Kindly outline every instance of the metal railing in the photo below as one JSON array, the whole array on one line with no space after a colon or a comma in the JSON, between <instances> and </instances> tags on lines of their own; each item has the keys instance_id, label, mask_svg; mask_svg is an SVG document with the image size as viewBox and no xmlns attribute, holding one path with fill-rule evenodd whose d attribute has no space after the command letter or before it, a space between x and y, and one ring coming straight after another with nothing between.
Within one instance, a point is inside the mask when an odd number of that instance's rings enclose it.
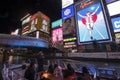
<instances>
[{"instance_id":1,"label":"metal railing","mask_svg":"<svg viewBox=\"0 0 120 80\"><path fill-rule=\"evenodd\" d=\"M9 69L11 68L4 67L2 71L2 74L3 80L24 80L24 72L26 71L22 70L22 68L18 67L20 68Z\"/></svg>"}]
</instances>

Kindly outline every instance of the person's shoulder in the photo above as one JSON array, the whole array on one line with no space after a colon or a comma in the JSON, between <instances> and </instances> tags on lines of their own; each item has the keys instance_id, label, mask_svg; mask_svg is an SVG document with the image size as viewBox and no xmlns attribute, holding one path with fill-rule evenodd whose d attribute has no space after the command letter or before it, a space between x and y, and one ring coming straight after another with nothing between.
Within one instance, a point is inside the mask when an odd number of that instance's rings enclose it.
<instances>
[{"instance_id":1,"label":"person's shoulder","mask_svg":"<svg viewBox=\"0 0 120 80\"><path fill-rule=\"evenodd\" d=\"M88 79L92 80L92 78L90 74L85 74L85 77Z\"/></svg>"}]
</instances>

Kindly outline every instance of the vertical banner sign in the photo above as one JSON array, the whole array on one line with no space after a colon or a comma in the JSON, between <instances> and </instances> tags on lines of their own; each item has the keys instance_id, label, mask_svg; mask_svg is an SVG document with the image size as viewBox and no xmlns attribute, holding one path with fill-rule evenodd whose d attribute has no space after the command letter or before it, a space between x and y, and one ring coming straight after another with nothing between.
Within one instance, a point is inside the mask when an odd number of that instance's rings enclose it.
<instances>
[{"instance_id":1,"label":"vertical banner sign","mask_svg":"<svg viewBox=\"0 0 120 80\"><path fill-rule=\"evenodd\" d=\"M101 41L110 41L111 37L109 27L107 22L107 18L106 18L102 2L99 0L83 0L79 2L80 3L75 4L75 9L76 15L75 13L76 18L76 22L78 33L78 42L81 43L88 43L94 40Z\"/></svg>"},{"instance_id":2,"label":"vertical banner sign","mask_svg":"<svg viewBox=\"0 0 120 80\"><path fill-rule=\"evenodd\" d=\"M76 31L74 30L76 30L75 26L74 13L74 7L75 6L71 5L67 7L62 10L62 18L63 22L62 20L63 24L63 34L64 38L70 38L76 36L75 33L76 35Z\"/></svg>"},{"instance_id":3,"label":"vertical banner sign","mask_svg":"<svg viewBox=\"0 0 120 80\"><path fill-rule=\"evenodd\" d=\"M54 44L58 42L63 40L62 32L62 28L61 27L53 30L52 31L52 43Z\"/></svg>"}]
</instances>

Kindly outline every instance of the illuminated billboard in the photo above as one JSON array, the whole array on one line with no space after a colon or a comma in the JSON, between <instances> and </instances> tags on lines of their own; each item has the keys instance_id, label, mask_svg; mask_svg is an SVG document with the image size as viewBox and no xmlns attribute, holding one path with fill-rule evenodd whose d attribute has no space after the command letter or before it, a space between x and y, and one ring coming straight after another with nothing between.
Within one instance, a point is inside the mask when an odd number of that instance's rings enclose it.
<instances>
[{"instance_id":1,"label":"illuminated billboard","mask_svg":"<svg viewBox=\"0 0 120 80\"><path fill-rule=\"evenodd\" d=\"M62 29L61 27L53 30L52 31L52 43L54 44L58 42L63 40L63 36Z\"/></svg>"},{"instance_id":2,"label":"illuminated billboard","mask_svg":"<svg viewBox=\"0 0 120 80\"><path fill-rule=\"evenodd\" d=\"M76 42L68 42L64 43L64 48L68 48L77 47Z\"/></svg>"},{"instance_id":3,"label":"illuminated billboard","mask_svg":"<svg viewBox=\"0 0 120 80\"><path fill-rule=\"evenodd\" d=\"M111 19L114 32L120 32L120 17L115 17L117 18L113 18Z\"/></svg>"},{"instance_id":4,"label":"illuminated billboard","mask_svg":"<svg viewBox=\"0 0 120 80\"><path fill-rule=\"evenodd\" d=\"M109 15L112 16L119 14L120 14L120 0L119 1L113 2L107 5L108 11L109 11Z\"/></svg>"},{"instance_id":5,"label":"illuminated billboard","mask_svg":"<svg viewBox=\"0 0 120 80\"><path fill-rule=\"evenodd\" d=\"M76 36L76 29L75 24L74 17L70 17L72 18L68 18L64 20L63 21L63 34L64 38L68 38L66 37L70 38L74 36Z\"/></svg>"},{"instance_id":6,"label":"illuminated billboard","mask_svg":"<svg viewBox=\"0 0 120 80\"><path fill-rule=\"evenodd\" d=\"M35 31L38 30L42 31L46 33L50 33L50 19L44 14L40 12L38 12L33 15L29 17L25 20L22 21L22 27L23 25L22 34L27 34Z\"/></svg>"},{"instance_id":7,"label":"illuminated billboard","mask_svg":"<svg viewBox=\"0 0 120 80\"><path fill-rule=\"evenodd\" d=\"M104 12L102 2L98 0L84 0L80 2L75 5L76 12L75 17L76 15L76 22L78 33L78 42L81 43L86 43L90 42L94 40L101 41L107 41L111 40L111 37L108 24L106 18L107 17L103 15L105 15Z\"/></svg>"},{"instance_id":8,"label":"illuminated billboard","mask_svg":"<svg viewBox=\"0 0 120 80\"><path fill-rule=\"evenodd\" d=\"M59 20L52 22L52 30L53 28L62 27L62 19L59 19Z\"/></svg>"},{"instance_id":9,"label":"illuminated billboard","mask_svg":"<svg viewBox=\"0 0 120 80\"><path fill-rule=\"evenodd\" d=\"M62 19L66 19L71 17L74 16L74 9L73 5L67 7L63 9L62 10Z\"/></svg>"},{"instance_id":10,"label":"illuminated billboard","mask_svg":"<svg viewBox=\"0 0 120 80\"><path fill-rule=\"evenodd\" d=\"M64 8L74 3L74 1L72 0L62 0L62 8Z\"/></svg>"}]
</instances>

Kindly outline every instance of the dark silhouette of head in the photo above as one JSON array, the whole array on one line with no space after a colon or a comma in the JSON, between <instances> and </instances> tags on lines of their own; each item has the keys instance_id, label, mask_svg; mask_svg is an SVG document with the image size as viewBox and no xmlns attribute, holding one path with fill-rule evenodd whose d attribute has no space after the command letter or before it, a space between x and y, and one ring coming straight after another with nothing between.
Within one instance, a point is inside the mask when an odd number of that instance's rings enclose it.
<instances>
[{"instance_id":1,"label":"dark silhouette of head","mask_svg":"<svg viewBox=\"0 0 120 80\"><path fill-rule=\"evenodd\" d=\"M54 70L57 66L58 68L58 64L54 64Z\"/></svg>"},{"instance_id":2,"label":"dark silhouette of head","mask_svg":"<svg viewBox=\"0 0 120 80\"><path fill-rule=\"evenodd\" d=\"M31 62L30 65L30 67L34 67L34 62Z\"/></svg>"},{"instance_id":3,"label":"dark silhouette of head","mask_svg":"<svg viewBox=\"0 0 120 80\"><path fill-rule=\"evenodd\" d=\"M82 70L83 75L85 73L89 73L88 69L86 69L88 68L84 66L83 65Z\"/></svg>"},{"instance_id":4,"label":"dark silhouette of head","mask_svg":"<svg viewBox=\"0 0 120 80\"><path fill-rule=\"evenodd\" d=\"M71 64L68 63L67 66L68 69L71 69L72 68Z\"/></svg>"}]
</instances>

